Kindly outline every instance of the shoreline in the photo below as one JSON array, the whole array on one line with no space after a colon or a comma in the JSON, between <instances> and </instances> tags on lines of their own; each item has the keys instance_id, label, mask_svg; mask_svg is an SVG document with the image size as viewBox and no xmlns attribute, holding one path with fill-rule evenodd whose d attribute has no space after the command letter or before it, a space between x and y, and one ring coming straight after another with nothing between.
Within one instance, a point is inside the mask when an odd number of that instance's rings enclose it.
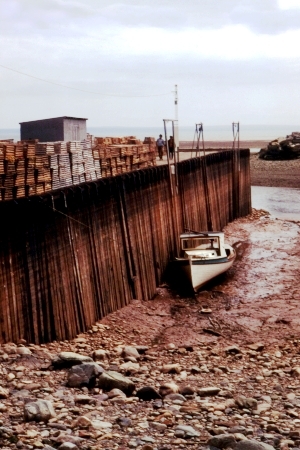
<instances>
[{"instance_id":1,"label":"shoreline","mask_svg":"<svg viewBox=\"0 0 300 450\"><path fill-rule=\"evenodd\" d=\"M233 141L209 140L211 141L204 141L205 146L205 150L212 148L216 149L219 148L219 149L230 148L230 150L233 146ZM240 140L239 143L239 147L242 148L262 148L266 147L269 142L268 140ZM180 149L191 149L193 145L193 141L180 141L179 146ZM200 147L202 147L202 143L200 141ZM195 147L196 146L196 142L195 141L194 146Z\"/></svg>"}]
</instances>

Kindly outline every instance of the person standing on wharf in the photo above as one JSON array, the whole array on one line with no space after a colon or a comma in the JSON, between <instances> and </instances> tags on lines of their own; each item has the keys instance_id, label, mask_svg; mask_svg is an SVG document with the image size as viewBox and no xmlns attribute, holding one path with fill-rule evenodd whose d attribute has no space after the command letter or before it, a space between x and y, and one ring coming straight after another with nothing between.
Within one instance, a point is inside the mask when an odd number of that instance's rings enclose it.
<instances>
[{"instance_id":1,"label":"person standing on wharf","mask_svg":"<svg viewBox=\"0 0 300 450\"><path fill-rule=\"evenodd\" d=\"M161 161L163 157L163 149L165 145L165 143L163 139L162 140L162 136L160 133L158 140L157 138L156 145L158 150L158 154Z\"/></svg>"}]
</instances>

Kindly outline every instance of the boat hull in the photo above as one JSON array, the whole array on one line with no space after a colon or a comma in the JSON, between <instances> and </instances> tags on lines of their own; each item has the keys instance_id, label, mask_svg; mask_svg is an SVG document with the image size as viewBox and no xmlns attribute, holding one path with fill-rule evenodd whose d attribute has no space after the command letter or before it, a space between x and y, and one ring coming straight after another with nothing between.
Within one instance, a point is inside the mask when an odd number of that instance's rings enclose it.
<instances>
[{"instance_id":1,"label":"boat hull","mask_svg":"<svg viewBox=\"0 0 300 450\"><path fill-rule=\"evenodd\" d=\"M200 259L193 258L185 259L187 258L177 259L177 264L179 264L186 275L190 281L195 292L204 285L210 280L219 275L227 271L232 265L235 259L235 254L230 258L226 257L222 258L210 259Z\"/></svg>"}]
</instances>

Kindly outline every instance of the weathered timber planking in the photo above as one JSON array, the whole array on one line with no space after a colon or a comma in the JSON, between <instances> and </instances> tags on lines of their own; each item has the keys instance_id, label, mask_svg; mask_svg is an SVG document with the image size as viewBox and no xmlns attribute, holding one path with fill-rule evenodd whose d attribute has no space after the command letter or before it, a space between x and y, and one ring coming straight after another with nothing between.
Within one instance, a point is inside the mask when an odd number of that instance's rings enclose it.
<instances>
[{"instance_id":1,"label":"weathered timber planking","mask_svg":"<svg viewBox=\"0 0 300 450\"><path fill-rule=\"evenodd\" d=\"M185 228L203 230L211 227L215 230L223 228L230 220L249 214L251 207L249 151L243 150L238 153L229 151L208 155L204 158L194 158L178 163L178 191L176 185L176 176L169 176L168 165L145 169L68 188L38 197L0 203L0 314L0 342L17 341L21 338L38 343L68 339L85 330L102 317L126 305L133 299L150 299L155 295L157 286L162 282L169 260L178 254L179 248L178 236Z\"/></svg>"}]
</instances>

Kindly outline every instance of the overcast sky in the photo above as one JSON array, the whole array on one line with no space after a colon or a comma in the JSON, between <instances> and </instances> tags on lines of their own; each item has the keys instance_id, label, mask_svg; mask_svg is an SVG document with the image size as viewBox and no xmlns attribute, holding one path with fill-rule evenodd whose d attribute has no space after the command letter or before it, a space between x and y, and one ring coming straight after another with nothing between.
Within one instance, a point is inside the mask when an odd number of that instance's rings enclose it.
<instances>
[{"instance_id":1,"label":"overcast sky","mask_svg":"<svg viewBox=\"0 0 300 450\"><path fill-rule=\"evenodd\" d=\"M179 125L193 125L197 121L211 126L239 121L243 124L300 124L300 0L39 0L1 0L0 5L0 99L1 117L0 128L19 128L19 122L67 115L88 118L88 126L156 126L161 124L163 118L174 118L174 85L178 84L179 102Z\"/></svg>"}]
</instances>

